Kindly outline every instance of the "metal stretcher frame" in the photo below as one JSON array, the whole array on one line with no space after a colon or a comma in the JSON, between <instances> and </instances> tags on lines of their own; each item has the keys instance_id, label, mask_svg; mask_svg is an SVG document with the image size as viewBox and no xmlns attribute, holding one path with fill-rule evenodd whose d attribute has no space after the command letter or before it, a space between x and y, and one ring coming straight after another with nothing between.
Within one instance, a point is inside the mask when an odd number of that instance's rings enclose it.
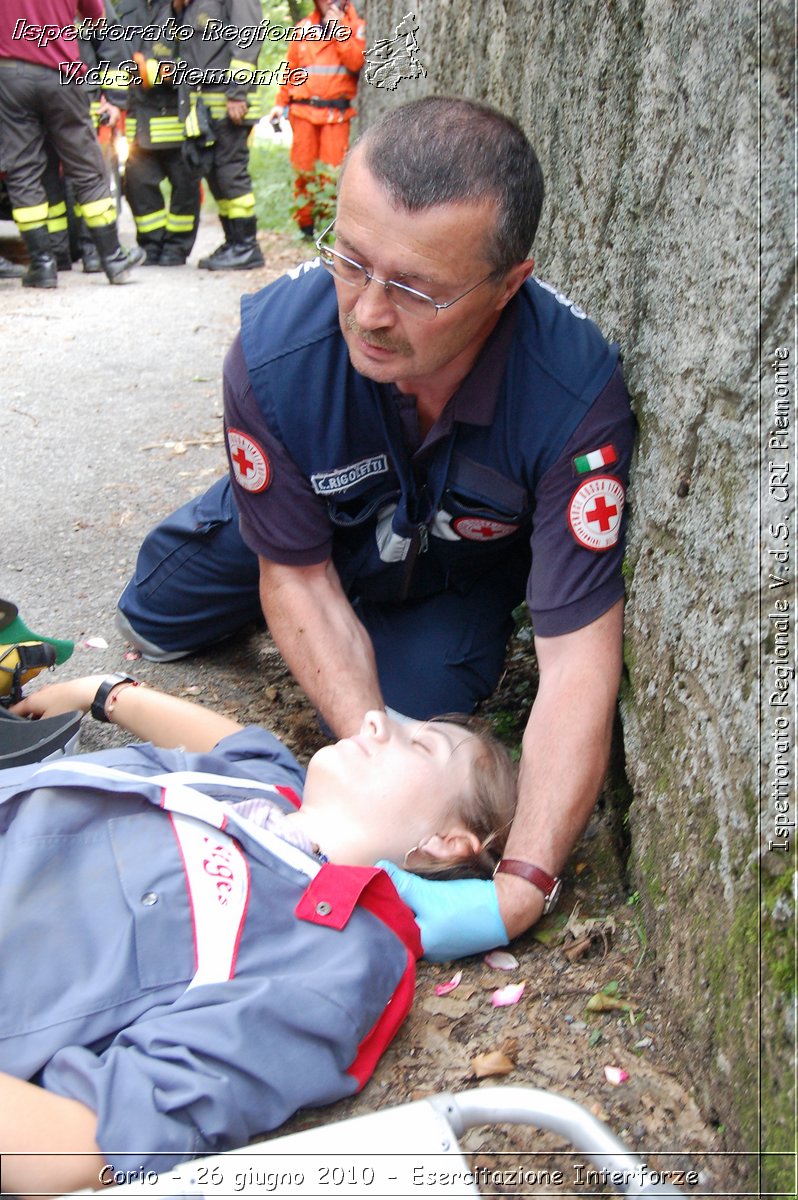
<instances>
[{"instance_id":1,"label":"metal stretcher frame","mask_svg":"<svg viewBox=\"0 0 798 1200\"><path fill-rule=\"evenodd\" d=\"M457 1139L471 1127L501 1124L523 1124L559 1135L594 1164L603 1185L616 1188L617 1194L631 1198L678 1197L686 1195L626 1148L610 1129L576 1102L549 1091L519 1086L482 1087L456 1094L444 1093L414 1102L251 1145L140 1177L135 1171L110 1194L127 1200L156 1196L180 1200L221 1200L226 1196L315 1197L399 1197L418 1196L447 1198L481 1196L478 1171L468 1165ZM544 1194L567 1196L567 1185L560 1183Z\"/></svg>"}]
</instances>

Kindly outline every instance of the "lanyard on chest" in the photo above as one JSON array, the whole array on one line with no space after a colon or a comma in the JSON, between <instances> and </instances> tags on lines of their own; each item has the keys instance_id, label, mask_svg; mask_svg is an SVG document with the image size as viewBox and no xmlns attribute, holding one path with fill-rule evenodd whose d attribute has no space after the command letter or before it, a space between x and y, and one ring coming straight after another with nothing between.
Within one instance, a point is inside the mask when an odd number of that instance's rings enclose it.
<instances>
[{"instance_id":1,"label":"lanyard on chest","mask_svg":"<svg viewBox=\"0 0 798 1200\"><path fill-rule=\"evenodd\" d=\"M399 478L401 491L396 505L387 506L378 517L376 536L380 557L385 562L404 563L402 595L408 593L417 556L428 552L430 529L435 525L448 475L455 439L454 433L442 440L419 460L417 455L411 455L404 436L401 420L393 397L382 388L379 392L378 409L385 439L391 450L393 465Z\"/></svg>"}]
</instances>

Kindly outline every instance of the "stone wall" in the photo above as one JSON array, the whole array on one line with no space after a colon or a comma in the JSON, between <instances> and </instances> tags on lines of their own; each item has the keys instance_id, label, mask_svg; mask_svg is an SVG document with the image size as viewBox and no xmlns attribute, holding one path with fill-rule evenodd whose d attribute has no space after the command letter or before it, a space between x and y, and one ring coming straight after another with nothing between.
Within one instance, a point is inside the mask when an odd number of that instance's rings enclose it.
<instances>
[{"instance_id":1,"label":"stone wall","mask_svg":"<svg viewBox=\"0 0 798 1200\"><path fill-rule=\"evenodd\" d=\"M536 248L537 273L576 299L610 336L620 340L640 428L631 503L625 679L621 704L630 792L631 881L639 891L658 970L686 1036L702 1102L731 1130L733 1148L757 1148L760 1136L754 1063L759 1052L759 937L765 954L762 984L762 1145L774 1151L791 1149L790 929L794 856L784 850L767 855L760 898L757 825L759 665L758 382L777 346L791 346L792 196L790 112L794 46L791 4L683 0L510 1L468 6L460 0L413 0L420 60L428 76L387 89L361 85L361 115L366 123L387 107L432 92L460 93L491 102L518 118L537 147L548 183L544 217ZM410 7L406 0L368 0L368 41L388 37Z\"/></svg>"}]
</instances>

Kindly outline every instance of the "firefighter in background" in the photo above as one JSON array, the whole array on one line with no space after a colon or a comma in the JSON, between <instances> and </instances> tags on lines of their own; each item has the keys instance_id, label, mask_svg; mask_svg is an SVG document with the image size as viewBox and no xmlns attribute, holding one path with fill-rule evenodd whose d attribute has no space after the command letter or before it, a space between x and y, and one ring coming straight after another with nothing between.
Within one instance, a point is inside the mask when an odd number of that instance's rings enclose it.
<instances>
[{"instance_id":1,"label":"firefighter in background","mask_svg":"<svg viewBox=\"0 0 798 1200\"><path fill-rule=\"evenodd\" d=\"M181 44L181 56L189 66L200 70L208 81L192 91L186 116L186 153L206 180L217 205L225 238L212 254L199 260L199 267L211 270L250 269L262 266L264 259L256 238L255 198L249 168L249 136L253 126L263 115L262 89L256 84L257 59L261 43L248 32L258 28L263 18L260 0L173 0L173 9L195 33ZM226 86L212 81L221 72L230 73ZM223 36L222 31L240 30L243 34L238 40Z\"/></svg>"},{"instance_id":2,"label":"firefighter in background","mask_svg":"<svg viewBox=\"0 0 798 1200\"><path fill-rule=\"evenodd\" d=\"M117 0L121 25L129 27L142 26L156 29L160 32L157 41L136 40L126 46L130 56L138 65L138 79L130 83L125 131L129 147L124 179L125 196L133 214L139 246L145 251L145 266L179 266L184 264L194 245L198 227L200 206L200 183L198 174L186 161L183 154L185 131L179 112L180 101L179 88L169 81L175 60L182 55L180 44L168 36L173 13L171 4L162 0ZM160 188L165 179L172 185L168 205Z\"/></svg>"},{"instance_id":3,"label":"firefighter in background","mask_svg":"<svg viewBox=\"0 0 798 1200\"><path fill-rule=\"evenodd\" d=\"M24 268L0 254L0 280L20 279L24 274ZM3 148L2 139L2 124L0 124L0 181L4 172ZM6 201L4 184L0 200ZM0 610L0 623L2 620L2 613Z\"/></svg>"},{"instance_id":4,"label":"firefighter in background","mask_svg":"<svg viewBox=\"0 0 798 1200\"><path fill-rule=\"evenodd\" d=\"M114 130L127 103L128 73L122 65L126 57L125 47L118 37L108 35L108 28L119 23L117 13L111 0L105 0L105 27L98 28L91 22L84 22L79 26L80 38L78 43L82 60L98 79L96 83L82 85L90 96L90 113L95 133L100 136L100 128ZM72 270L73 257L69 226L68 203L72 203L77 225L74 236L85 274L102 272L100 257L74 199L74 189L65 177L56 152L47 142L47 163L43 180L48 199L47 226L58 271Z\"/></svg>"},{"instance_id":5,"label":"firefighter in background","mask_svg":"<svg viewBox=\"0 0 798 1200\"><path fill-rule=\"evenodd\" d=\"M114 204L103 159L91 122L88 97L76 81L87 69L78 55L77 44L70 34L76 15L99 21L104 15L103 0L19 0L14 4L0 4L0 109L7 185L12 205L12 214L29 251L30 265L22 280L23 286L49 288L58 286L57 269L47 225L49 203L42 179L46 166L46 140L51 143L74 184L77 201L110 283L127 283L132 269L143 257L138 248L126 253L119 244ZM47 25L57 30L53 39L31 41L12 37L19 19L30 25Z\"/></svg>"},{"instance_id":6,"label":"firefighter in background","mask_svg":"<svg viewBox=\"0 0 798 1200\"><path fill-rule=\"evenodd\" d=\"M357 114L352 102L356 94L359 73L363 65L365 48L365 25L351 3L334 3L330 0L316 0L316 9L294 27L305 35L288 42L287 59L290 70L300 68L308 72L307 82L295 85L282 85L269 118L276 122L287 106L293 137L290 160L295 172L294 192L299 206L295 218L303 236L310 240L314 234L314 210L308 191L308 185L324 186L325 174L317 168L319 163L337 167L343 162L349 143L351 119ZM351 36L344 41L332 37L333 22L351 29ZM306 35L312 26L321 26L328 36L318 39Z\"/></svg>"}]
</instances>

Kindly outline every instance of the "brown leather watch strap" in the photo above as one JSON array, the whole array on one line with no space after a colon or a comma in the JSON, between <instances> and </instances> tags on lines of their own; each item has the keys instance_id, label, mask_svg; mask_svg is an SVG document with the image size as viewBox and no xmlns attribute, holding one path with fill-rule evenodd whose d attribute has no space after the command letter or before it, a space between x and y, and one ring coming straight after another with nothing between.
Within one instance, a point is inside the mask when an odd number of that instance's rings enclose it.
<instances>
[{"instance_id":1,"label":"brown leather watch strap","mask_svg":"<svg viewBox=\"0 0 798 1200\"><path fill-rule=\"evenodd\" d=\"M560 878L551 876L536 865L521 860L505 858L498 863L494 874L503 873L516 875L524 879L539 889L544 897L544 913L550 912L558 900L562 884Z\"/></svg>"}]
</instances>

